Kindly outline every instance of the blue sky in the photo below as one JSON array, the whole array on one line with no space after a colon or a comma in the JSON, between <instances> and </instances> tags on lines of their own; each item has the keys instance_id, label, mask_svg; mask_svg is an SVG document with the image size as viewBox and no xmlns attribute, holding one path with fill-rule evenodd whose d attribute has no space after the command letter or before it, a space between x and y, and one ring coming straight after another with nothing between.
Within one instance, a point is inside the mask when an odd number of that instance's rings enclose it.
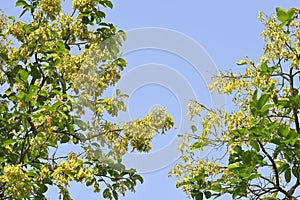
<instances>
[{"instance_id":1,"label":"blue sky","mask_svg":"<svg viewBox=\"0 0 300 200\"><path fill-rule=\"evenodd\" d=\"M163 43L169 39L174 43L175 47L170 44L167 49L161 48L159 43L150 48L146 45L140 44L141 49L128 52L125 56L128 63L127 69L123 72L124 80L117 86L130 93L131 97L128 101L128 113L122 116L126 118L140 117L156 106L166 106L169 113L173 114L177 128L163 136L155 136L154 141L152 155L164 155L159 158L152 159L146 155L129 156L128 166L138 166L139 162L145 162L147 169L141 167L141 171L145 181L142 185L137 186L135 194L128 192L125 197L120 197L121 200L182 200L186 199L185 194L179 189L175 189L176 179L167 177L168 172L174 164L168 160L168 154L166 150L175 139L177 134L189 126L185 123L186 99L195 98L208 105L213 104L215 97L211 96L205 87L207 78L204 72L216 68L222 70L239 70L235 63L246 56L259 60L263 45L263 41L260 36L263 26L257 19L258 9L267 14L274 13L276 7L288 8L293 7L299 7L299 2L290 0L267 0L263 1L237 0L218 1L214 0L207 1L195 0L184 1L172 0L154 0L150 1L133 0L113 1L114 9L107 12L107 20L117 25L118 29L122 29L132 34L136 33L138 37L144 37L155 43L153 35L143 34L132 30L139 29L145 30L146 26L153 29L146 29L150 34L154 29L156 34L161 32L156 28L161 28L171 35L182 36L182 40L171 40L168 36L158 42ZM93 194L91 190L77 184L72 186L72 195L75 200L87 199L94 200L103 198L101 194ZM10 14L16 14L13 4L14 1L0 0L0 7ZM202 62L203 71L195 70L191 55L197 54L199 49L199 60L194 62ZM186 45L185 38L192 43L197 43L200 48L196 49ZM161 74L156 76L147 69L160 70ZM183 52L179 54L173 50L178 46L182 46ZM135 37L131 37L128 45L138 43ZM51 192L49 196L51 200L58 199ZM132 88L128 90L129 84L133 84ZM170 157L174 156L174 152L170 152ZM200 57L200 52L207 55ZM225 106L231 102L224 102ZM227 196L221 199L228 199ZM142 161L144 157L147 161Z\"/></svg>"}]
</instances>

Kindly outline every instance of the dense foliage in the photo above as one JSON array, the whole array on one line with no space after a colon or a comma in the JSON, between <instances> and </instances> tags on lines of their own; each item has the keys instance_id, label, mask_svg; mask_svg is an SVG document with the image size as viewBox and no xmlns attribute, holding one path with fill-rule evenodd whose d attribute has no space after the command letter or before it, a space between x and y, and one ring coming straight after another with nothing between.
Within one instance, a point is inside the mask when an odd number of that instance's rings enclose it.
<instances>
[{"instance_id":1,"label":"dense foliage","mask_svg":"<svg viewBox=\"0 0 300 200\"><path fill-rule=\"evenodd\" d=\"M141 176L133 169L126 169L121 163L123 155L130 150L147 151L151 149L150 141L155 133L163 133L174 125L172 119L162 108L156 109L143 118L121 124L107 119L117 115L118 111L126 109L122 100L128 96L117 90L114 97L104 97L103 93L109 86L113 86L120 78L120 72L127 64L120 56L120 46L125 36L122 31L117 31L114 25L103 21L105 17L104 10L113 6L109 0L73 0L71 5L66 5L69 1L63 2L59 0L17 0L15 4L23 9L19 16L6 16L3 11L0 17L0 82L1 86L0 103L0 199L45 199L45 194L49 186L58 188L61 199L71 199L69 192L69 182L80 182L92 187L95 193L102 191L103 197L109 199L118 199L118 193L125 194L126 190L134 191L137 181L143 182ZM87 113L91 116L89 121L83 119Z\"/></svg>"},{"instance_id":2,"label":"dense foliage","mask_svg":"<svg viewBox=\"0 0 300 200\"><path fill-rule=\"evenodd\" d=\"M182 153L181 160L171 173L177 176L179 180L177 186L183 189L191 197L197 200L215 198L225 194L231 195L233 199L266 199L270 200L281 199L299 199L300 173L300 127L299 120L300 98L299 94L300 80L300 37L299 10L295 8L286 10L277 7L275 15L266 16L259 12L259 19L266 25L262 33L265 43L263 54L257 63L251 59L241 60L237 64L245 67L245 72L241 73L228 72L224 73L219 73L209 88L214 91L231 96L235 105L236 111L217 110L208 108L196 101L191 102L189 108L189 114L193 120L203 112L202 127L197 129L197 123L192 126L191 133L187 135L181 149ZM210 155L203 159L201 157L201 150L206 147L211 147L215 149Z\"/></svg>"}]
</instances>

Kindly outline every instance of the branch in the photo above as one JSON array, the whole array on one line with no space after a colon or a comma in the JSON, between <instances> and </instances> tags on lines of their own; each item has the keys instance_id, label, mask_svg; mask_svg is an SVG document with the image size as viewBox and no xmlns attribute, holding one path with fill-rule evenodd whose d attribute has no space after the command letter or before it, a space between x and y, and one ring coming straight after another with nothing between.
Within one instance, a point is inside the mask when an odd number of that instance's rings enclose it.
<instances>
[{"instance_id":1,"label":"branch","mask_svg":"<svg viewBox=\"0 0 300 200\"><path fill-rule=\"evenodd\" d=\"M296 108L295 107L295 103L293 100L291 103L293 107L292 106L293 114L293 115L295 119L295 124L297 133L300 134L300 128L299 123L298 112ZM294 82L293 77L294 79L293 74L293 69L291 66L290 71L290 76L289 74L290 78L289 82L290 84L290 92L292 97L296 96L295 95L294 90Z\"/></svg>"},{"instance_id":2,"label":"branch","mask_svg":"<svg viewBox=\"0 0 300 200\"><path fill-rule=\"evenodd\" d=\"M280 181L278 169L274 160L271 155L267 152L260 140L257 139L257 141L260 147L263 152L267 157L270 161L272 165L273 171L274 169L276 183L275 186L278 191L282 193L287 197L289 198L287 199L295 199L292 195L287 192L287 191L280 187Z\"/></svg>"},{"instance_id":3,"label":"branch","mask_svg":"<svg viewBox=\"0 0 300 200\"><path fill-rule=\"evenodd\" d=\"M298 177L296 181L296 182L288 191L289 194L292 195L293 195L295 191L298 187L300 184L300 180Z\"/></svg>"}]
</instances>

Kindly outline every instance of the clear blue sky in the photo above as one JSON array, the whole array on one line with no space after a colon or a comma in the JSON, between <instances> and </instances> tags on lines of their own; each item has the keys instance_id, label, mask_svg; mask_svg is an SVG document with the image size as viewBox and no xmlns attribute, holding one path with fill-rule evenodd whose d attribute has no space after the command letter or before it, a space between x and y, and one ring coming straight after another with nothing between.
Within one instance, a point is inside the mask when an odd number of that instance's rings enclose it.
<instances>
[{"instance_id":1,"label":"clear blue sky","mask_svg":"<svg viewBox=\"0 0 300 200\"><path fill-rule=\"evenodd\" d=\"M117 25L118 28L127 31L138 28L153 27L166 28L170 33L179 35L183 34L192 41L198 43L207 54L206 58L199 56L199 62L203 61L203 67L210 67L211 63L206 59L211 59L219 70L237 69L235 62L248 56L257 61L262 51L263 41L260 35L263 27L257 19L258 9L269 15L274 12L276 7L288 8L293 7L299 7L299 2L291 0L266 0L262 1L244 0L232 0L222 1L212 0L208 1L194 0L185 1L171 0L154 0L150 1L132 0L114 1L114 9L107 13L107 20ZM153 160L145 155L135 158L135 163L128 163L134 165L143 160L143 156L150 159L146 162L148 173L142 173L146 183L137 187L135 193L128 192L125 197L120 197L121 200L186 200L185 194L180 190L175 188L176 180L168 178L167 174L174 164L162 161L169 160L165 150L174 141L178 132L182 131L183 121L186 120L184 111L186 110L183 104L187 99L195 97L204 103L211 104L214 100L205 88L205 73L196 74L191 62L195 62L185 58L195 53L192 48L185 47L182 39L172 42L181 45L187 56L172 53L174 47L170 45L170 49L146 48L142 45L142 50L131 52L125 55L129 65L123 74L125 81L119 85L126 91L126 86L133 84L133 89L128 89L131 96L128 102L129 112L129 117L141 117L153 107L158 106L167 106L170 113L174 115L177 129L162 136L155 136L153 152L162 155L160 160ZM85 189L77 184L72 186L72 195L75 200L87 199L91 200L102 199L102 194L94 195L90 189ZM13 5L14 1L0 0L0 7L12 14L16 14ZM160 70L164 77L154 76L147 69ZM189 97L184 91L186 86L194 94ZM54 200L58 198L50 193L49 199ZM141 37L148 36L141 33ZM130 44L134 43L131 37ZM162 166L157 168L157 163ZM170 152L171 157L175 155ZM170 39L166 36L165 40Z\"/></svg>"}]
</instances>

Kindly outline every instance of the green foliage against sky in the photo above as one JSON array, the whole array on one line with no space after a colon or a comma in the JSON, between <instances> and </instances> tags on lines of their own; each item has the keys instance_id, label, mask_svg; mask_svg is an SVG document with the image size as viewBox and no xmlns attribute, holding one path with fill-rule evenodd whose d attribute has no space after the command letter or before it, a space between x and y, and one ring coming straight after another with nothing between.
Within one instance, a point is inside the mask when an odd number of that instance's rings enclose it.
<instances>
[{"instance_id":1,"label":"green foliage against sky","mask_svg":"<svg viewBox=\"0 0 300 200\"><path fill-rule=\"evenodd\" d=\"M118 194L124 195L127 190L133 191L137 183L144 180L132 169L126 169L122 163L122 156L127 152L133 150L148 152L151 148L150 142L155 133L163 133L173 126L172 117L162 108L155 109L143 118L124 123L108 121L107 116L116 116L120 110L126 110L123 101L127 96L117 89L115 97L104 97L103 93L109 86L113 86L120 78L120 73L127 64L120 56L119 48L126 35L122 32L117 30L113 24L104 22L105 14L104 9L114 7L109 0L73 0L70 13L65 11L61 0L17 0L15 4L23 9L19 16L7 16L3 12L0 17L0 81L1 85L0 108L0 199L45 199L45 194L49 186L57 187L60 193L60 198L67 200L72 198L69 193L69 185L71 181L80 182L93 188L94 192L102 192L103 197L107 199L118 199ZM57 153L64 144L68 144L69 151L63 155ZM92 118L87 122L82 118L88 110Z\"/></svg>"},{"instance_id":2,"label":"green foliage against sky","mask_svg":"<svg viewBox=\"0 0 300 200\"><path fill-rule=\"evenodd\" d=\"M240 74L232 72L219 73L210 87L211 91L231 96L237 110L233 112L222 110L209 109L197 101L192 101L189 106L189 114L192 120L204 113L202 120L202 127L192 126L191 133L187 135L181 149L182 153L181 160L170 173L178 177L177 187L181 188L191 197L197 200L215 198L225 194L230 194L233 199L266 199L270 200L281 199L299 199L300 173L300 130L299 117L300 101L299 90L300 82L299 78L300 72L300 37L299 10L295 8L287 10L276 8L276 15L266 16L259 12L259 18L265 25L262 35L265 42L264 52L257 64L249 58L239 61L237 64L245 68L245 72ZM203 159L198 157L204 147L211 147L215 149L214 154Z\"/></svg>"}]
</instances>

